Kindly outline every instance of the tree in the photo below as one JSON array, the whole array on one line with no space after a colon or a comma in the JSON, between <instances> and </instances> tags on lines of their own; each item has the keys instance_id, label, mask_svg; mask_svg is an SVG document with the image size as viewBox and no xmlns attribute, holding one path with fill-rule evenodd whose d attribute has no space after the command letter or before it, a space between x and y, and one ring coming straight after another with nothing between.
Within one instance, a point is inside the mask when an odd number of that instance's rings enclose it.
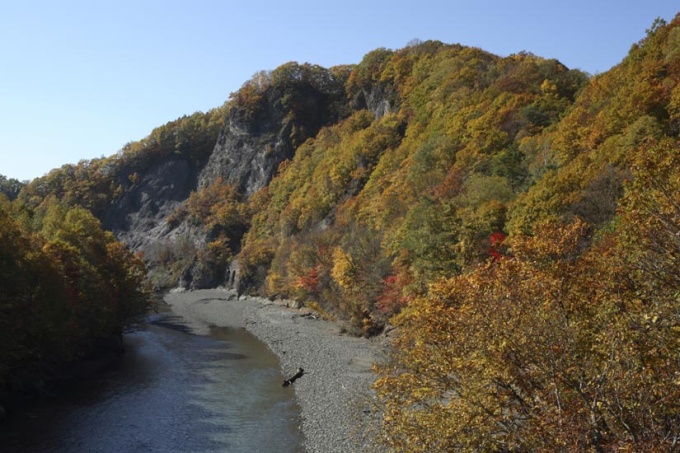
<instances>
[{"instance_id":1,"label":"tree","mask_svg":"<svg viewBox=\"0 0 680 453\"><path fill-rule=\"evenodd\" d=\"M60 271L64 277L67 293L72 296L71 306L83 337L87 339L121 334L122 330L139 320L140 316L144 315L148 306L148 296L144 283L146 269L142 261L114 239L113 234L102 230L100 222L87 210L80 208L68 208L61 204L56 204L48 209L43 220L43 234L46 239L44 250L49 254L58 258Z\"/></svg>"},{"instance_id":2,"label":"tree","mask_svg":"<svg viewBox=\"0 0 680 453\"><path fill-rule=\"evenodd\" d=\"M21 190L26 184L26 183L13 178L8 178L0 174L0 194L4 194L10 201L16 199Z\"/></svg>"},{"instance_id":3,"label":"tree","mask_svg":"<svg viewBox=\"0 0 680 453\"><path fill-rule=\"evenodd\" d=\"M134 324L145 314L149 304L149 296L145 285L146 269L141 260L133 255L108 232L103 231L100 224L89 211L82 208L71 208L53 198L46 199L42 205L46 212L35 212L17 202L11 203L0 196L0 271L3 277L0 282L0 388L12 376L18 380L29 370L46 370L47 374L54 366L83 354L92 353L102 339L118 338L123 330Z\"/></svg>"},{"instance_id":4,"label":"tree","mask_svg":"<svg viewBox=\"0 0 680 453\"><path fill-rule=\"evenodd\" d=\"M656 252L644 236L634 244L628 241L630 232L641 233L641 225L659 225L649 239L668 229L668 225L650 220L677 202L677 191L645 216L645 222L629 221L640 214L635 208L639 196L630 191L630 205L625 203L618 229L601 237L585 254L588 226L578 220L567 226L546 225L537 229L534 237L516 236L510 240L511 255L479 266L472 272L434 284L429 294L412 302L396 319L402 333L395 343L395 354L388 363L377 368L380 376L374 386L383 405L383 439L396 451L591 451L674 451L680 438L680 390L677 380L680 370L680 320L676 290L665 285L671 272L677 277L676 255L669 254L658 264L669 272L659 273L659 266L645 270L627 258ZM662 163L670 164L669 155L655 150ZM675 248L673 241L663 241L666 252ZM673 213L674 230L680 227L679 216ZM637 189L646 188L642 174Z\"/></svg>"},{"instance_id":5,"label":"tree","mask_svg":"<svg viewBox=\"0 0 680 453\"><path fill-rule=\"evenodd\" d=\"M581 232L581 224L566 230L545 231L549 239L518 244L529 247L522 253L535 254L531 259L510 258L487 262L470 273L444 280L434 285L429 295L416 299L395 319L403 334L395 342L396 354L388 364L378 369L380 377L374 386L385 407L384 420L385 439L392 448L405 451L483 451L506 450L554 451L563 448L570 441L553 432L546 434L545 427L557 419L566 424L579 410L556 412L556 387L561 375L579 360L573 341L569 341L571 330L564 299L567 295L560 272L566 272L563 261L545 262L546 254L570 255L570 251L549 243L558 235L562 246L573 246Z\"/></svg>"}]
</instances>

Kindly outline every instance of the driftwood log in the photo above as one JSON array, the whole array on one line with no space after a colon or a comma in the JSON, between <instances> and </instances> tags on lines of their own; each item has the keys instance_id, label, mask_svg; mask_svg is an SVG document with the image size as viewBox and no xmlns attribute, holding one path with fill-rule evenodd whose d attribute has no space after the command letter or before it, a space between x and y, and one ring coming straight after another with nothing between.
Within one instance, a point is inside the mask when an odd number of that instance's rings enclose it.
<instances>
[{"instance_id":1,"label":"driftwood log","mask_svg":"<svg viewBox=\"0 0 680 453\"><path fill-rule=\"evenodd\" d=\"M295 374L291 377L283 382L282 387L286 387L292 384L299 378L303 376L304 372L303 368L298 368L296 374Z\"/></svg>"}]
</instances>

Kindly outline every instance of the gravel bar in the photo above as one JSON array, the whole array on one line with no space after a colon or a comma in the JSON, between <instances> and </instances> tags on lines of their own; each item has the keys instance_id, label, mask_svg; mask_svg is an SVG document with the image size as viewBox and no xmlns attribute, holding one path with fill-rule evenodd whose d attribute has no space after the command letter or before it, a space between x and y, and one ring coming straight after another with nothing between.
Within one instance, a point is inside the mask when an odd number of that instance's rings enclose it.
<instances>
[{"instance_id":1,"label":"gravel bar","mask_svg":"<svg viewBox=\"0 0 680 453\"><path fill-rule=\"evenodd\" d=\"M309 310L288 308L285 303L256 298L238 298L232 290L198 290L189 292L172 292L163 297L175 313L183 317L197 333L205 333L210 325L222 327L244 327L266 344L279 357L283 376L291 377L300 366L305 374L293 384L301 412L301 426L305 439L305 452L371 452L383 450L374 442L377 424L370 387L376 377L370 370L373 363L384 359L385 345L379 340L370 340L341 334L340 326L318 318Z\"/></svg>"}]
</instances>

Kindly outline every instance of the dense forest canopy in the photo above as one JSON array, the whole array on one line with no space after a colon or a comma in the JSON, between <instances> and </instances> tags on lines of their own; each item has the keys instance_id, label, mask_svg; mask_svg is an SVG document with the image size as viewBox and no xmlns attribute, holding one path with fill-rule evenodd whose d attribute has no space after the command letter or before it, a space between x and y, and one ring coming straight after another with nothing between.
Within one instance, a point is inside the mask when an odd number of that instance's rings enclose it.
<instances>
[{"instance_id":1,"label":"dense forest canopy","mask_svg":"<svg viewBox=\"0 0 680 453\"><path fill-rule=\"evenodd\" d=\"M61 364L92 353L101 345L119 337L124 330L141 319L150 304L145 283L146 270L143 262L129 251L108 232L102 230L100 223L89 211L81 207L71 207L53 197L46 198L39 209L30 209L25 204L13 203L0 194L0 338L0 401L4 400L10 387L21 387L23 377L47 376Z\"/></svg>"},{"instance_id":2,"label":"dense forest canopy","mask_svg":"<svg viewBox=\"0 0 680 453\"><path fill-rule=\"evenodd\" d=\"M174 285L191 268L211 282L223 281L229 267L238 262L240 290L269 297L293 298L342 323L352 334L374 335L390 324L398 326L393 358L378 368L377 395L384 417L382 439L396 451L540 451L597 450L666 451L679 449L680 303L680 184L678 135L680 131L680 18L655 22L619 65L595 77L525 52L500 58L481 49L434 41L416 42L399 50L375 49L358 64L328 68L290 62L272 71L257 73L219 109L187 116L155 129L146 139L129 144L115 156L65 166L24 186L2 179L4 221L0 239L21 246L2 249L7 275L18 275L3 305L18 321L9 323L29 332L26 315L39 312L75 323L81 306L69 298L88 295L124 276L123 292L140 301L141 263L101 230L95 218L103 219L111 206L139 187L157 162L180 157L199 174L228 135L237 145L252 137L261 137L263 160L290 146L269 183L252 195L221 177L198 176L195 189L162 222L169 239L142 256L156 277L156 288ZM49 304L26 292L29 275L44 276L46 284L59 288L60 302ZM93 307L98 324L90 332L111 330L107 316L124 308ZM134 303L117 315L124 325L142 305ZM21 357L21 342L9 357ZM85 247L79 241L91 236L94 243ZM231 154L224 166L238 166ZM72 275L96 275L80 281Z\"/></svg>"}]
</instances>

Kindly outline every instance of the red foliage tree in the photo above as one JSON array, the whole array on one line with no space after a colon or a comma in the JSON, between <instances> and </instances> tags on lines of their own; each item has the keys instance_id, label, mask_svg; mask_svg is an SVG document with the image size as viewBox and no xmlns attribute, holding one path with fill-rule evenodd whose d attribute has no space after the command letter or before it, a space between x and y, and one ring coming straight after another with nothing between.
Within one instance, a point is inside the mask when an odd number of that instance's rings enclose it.
<instances>
[{"instance_id":1,"label":"red foliage tree","mask_svg":"<svg viewBox=\"0 0 680 453\"><path fill-rule=\"evenodd\" d=\"M501 232L495 232L490 235L490 247L488 248L488 252L494 262L499 261L502 257L506 256L506 248L503 244L507 236Z\"/></svg>"}]
</instances>

